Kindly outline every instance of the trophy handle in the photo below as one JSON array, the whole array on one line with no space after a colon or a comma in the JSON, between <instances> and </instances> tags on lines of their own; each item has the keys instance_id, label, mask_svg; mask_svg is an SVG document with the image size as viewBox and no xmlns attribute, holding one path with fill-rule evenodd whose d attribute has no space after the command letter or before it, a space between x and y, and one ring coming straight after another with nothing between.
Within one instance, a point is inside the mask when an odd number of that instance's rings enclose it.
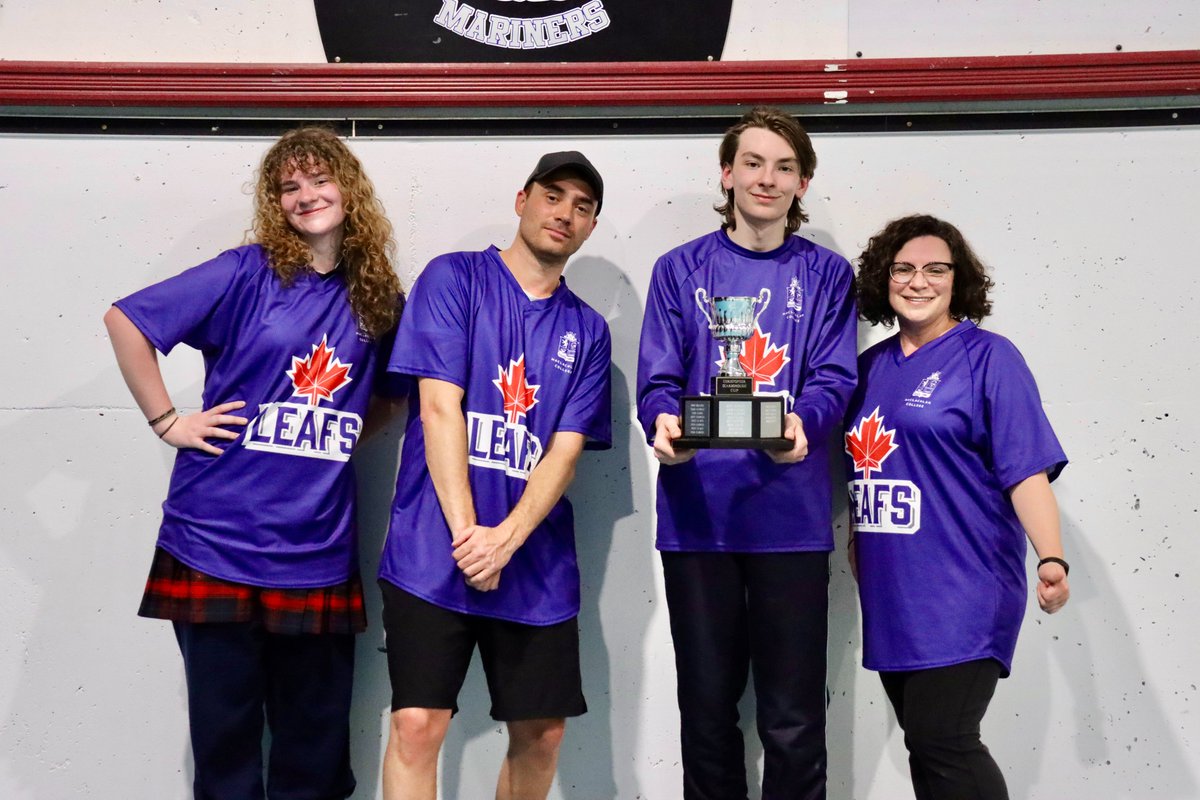
<instances>
[{"instance_id":1,"label":"trophy handle","mask_svg":"<svg viewBox=\"0 0 1200 800\"><path fill-rule=\"evenodd\" d=\"M707 322L710 329L712 328L713 322L712 318L709 312L709 308L710 300L707 293L703 287L699 287L696 291L695 296L695 300Z\"/></svg>"},{"instance_id":2,"label":"trophy handle","mask_svg":"<svg viewBox=\"0 0 1200 800\"><path fill-rule=\"evenodd\" d=\"M754 322L756 325L759 318L765 310L769 303L771 298L771 291L765 287L759 292L758 300L761 305L754 317Z\"/></svg>"}]
</instances>

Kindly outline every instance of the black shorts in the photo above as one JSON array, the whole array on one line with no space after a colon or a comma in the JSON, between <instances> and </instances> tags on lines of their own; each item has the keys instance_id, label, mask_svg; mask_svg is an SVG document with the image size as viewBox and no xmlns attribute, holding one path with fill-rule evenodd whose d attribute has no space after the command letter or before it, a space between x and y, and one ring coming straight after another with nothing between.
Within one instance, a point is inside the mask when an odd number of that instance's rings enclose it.
<instances>
[{"instance_id":1,"label":"black shorts","mask_svg":"<svg viewBox=\"0 0 1200 800\"><path fill-rule=\"evenodd\" d=\"M466 676L474 649L478 645L492 702L491 717L499 722L579 716L587 711L581 683L577 618L546 626L529 625L448 610L408 593L385 580L380 580L389 675L392 687L392 710L409 707L458 710L456 699Z\"/></svg>"}]
</instances>

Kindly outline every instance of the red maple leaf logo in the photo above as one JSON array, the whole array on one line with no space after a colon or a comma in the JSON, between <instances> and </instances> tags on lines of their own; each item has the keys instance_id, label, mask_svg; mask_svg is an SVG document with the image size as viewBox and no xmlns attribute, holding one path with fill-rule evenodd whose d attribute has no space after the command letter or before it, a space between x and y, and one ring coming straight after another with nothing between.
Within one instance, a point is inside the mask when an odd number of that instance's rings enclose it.
<instances>
[{"instance_id":1,"label":"red maple leaf logo","mask_svg":"<svg viewBox=\"0 0 1200 800\"><path fill-rule=\"evenodd\" d=\"M305 359L293 355L291 369L286 374L292 380L295 390L293 394L308 398L309 405L316 406L322 400L332 399L333 394L352 380L348 375L353 364L343 364L334 356L335 348L327 347L327 334L318 345L313 345L311 354Z\"/></svg>"},{"instance_id":2,"label":"red maple leaf logo","mask_svg":"<svg viewBox=\"0 0 1200 800\"><path fill-rule=\"evenodd\" d=\"M786 343L782 348L770 344L771 333L765 333L756 325L753 335L746 341L739 359L741 365L754 382L753 391L758 391L761 385L775 385L775 378L791 359L786 355L787 347Z\"/></svg>"},{"instance_id":3,"label":"red maple leaf logo","mask_svg":"<svg viewBox=\"0 0 1200 800\"><path fill-rule=\"evenodd\" d=\"M869 417L864 417L857 428L853 429L846 434L846 452L853 457L855 471L863 471L863 480L869 480L871 470L880 470L883 462L899 446L893 441L895 429L889 430L883 425L883 417L879 416L878 406Z\"/></svg>"},{"instance_id":4,"label":"red maple leaf logo","mask_svg":"<svg viewBox=\"0 0 1200 800\"><path fill-rule=\"evenodd\" d=\"M502 367L498 367L499 378L492 382L502 393L504 400L504 409L510 424L516 424L521 416L525 415L537 403L536 394L541 385L530 385L526 383L524 354L516 361L510 361L509 369L505 371Z\"/></svg>"}]
</instances>

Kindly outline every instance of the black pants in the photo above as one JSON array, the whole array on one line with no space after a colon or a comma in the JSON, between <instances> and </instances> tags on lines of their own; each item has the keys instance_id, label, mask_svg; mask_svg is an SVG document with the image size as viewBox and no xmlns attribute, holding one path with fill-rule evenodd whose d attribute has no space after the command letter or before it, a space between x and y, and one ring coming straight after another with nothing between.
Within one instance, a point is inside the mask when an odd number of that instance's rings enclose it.
<instances>
[{"instance_id":1,"label":"black pants","mask_svg":"<svg viewBox=\"0 0 1200 800\"><path fill-rule=\"evenodd\" d=\"M762 800L819 800L826 795L826 661L828 594L828 553L661 553L677 669L685 800L744 800L748 794L737 705L746 686L749 668L753 669L758 733L764 750Z\"/></svg>"},{"instance_id":2,"label":"black pants","mask_svg":"<svg viewBox=\"0 0 1200 800\"><path fill-rule=\"evenodd\" d=\"M980 724L996 688L1002 669L1001 664L993 659L983 659L945 667L903 672L881 672L880 677L904 733L904 741L909 753L910 770L917 800L1007 800L1008 794L1002 773L980 738Z\"/></svg>"},{"instance_id":3,"label":"black pants","mask_svg":"<svg viewBox=\"0 0 1200 800\"><path fill-rule=\"evenodd\" d=\"M355 784L349 760L349 717L354 656L354 635L285 635L268 633L257 623L175 623L175 632L183 657L188 691L189 723L195 767L194 792L195 800L261 800L264 796L262 756L264 721L270 726L271 738L265 795L273 800L340 800L352 794Z\"/></svg>"}]
</instances>

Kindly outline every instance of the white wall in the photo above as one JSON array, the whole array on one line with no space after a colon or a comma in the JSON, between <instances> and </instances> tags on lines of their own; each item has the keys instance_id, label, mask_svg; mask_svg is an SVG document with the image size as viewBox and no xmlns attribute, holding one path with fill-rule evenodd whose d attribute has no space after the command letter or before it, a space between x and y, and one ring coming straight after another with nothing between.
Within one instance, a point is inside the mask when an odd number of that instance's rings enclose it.
<instances>
[{"instance_id":1,"label":"white wall","mask_svg":"<svg viewBox=\"0 0 1200 800\"><path fill-rule=\"evenodd\" d=\"M1017 797L1191 798L1200 795L1196 682L1200 653L1194 456L1200 451L1200 430L1189 408L1200 389L1193 313L1199 299L1186 240L1195 220L1200 129L1158 129L920 135L823 135L815 140L821 165L807 200L814 220L802 232L853 257L884 220L922 209L956 220L996 271L996 313L989 325L1013 339L1027 356L1072 463L1057 483L1075 597L1052 619L1031 608L1010 679L1001 684L984 732ZM0 217L8 257L0 268L0 330L8 347L0 430L7 444L0 470L0 598L8 630L0 640L0 798L183 798L189 779L183 681L169 625L134 617L153 543L172 453L148 434L116 371L99 318L110 301L239 242L250 210L244 187L266 140L0 136ZM652 537L652 464L629 417L638 327L651 264L659 252L716 226L715 139L614 137L590 139L358 140L353 143L382 192L400 241L400 270L408 283L434 253L508 242L514 229L510 200L539 153L579 145L606 175L609 196L596 233L567 270L569 283L608 317L614 333L617 448L586 456L574 488L585 589L582 619L585 681L592 712L570 726L554 798L674 798L679 780L672 654ZM829 678L831 797L881 800L903 796L908 782L902 747L878 680L860 667L855 592L841 552L834 554ZM504 739L486 715L485 687L474 671L446 750L445 797L488 797ZM375 797L388 693L376 596L370 593L372 629L360 639L354 755L363 798ZM364 569L371 573L381 541L398 449L394 432L357 456L363 480ZM200 358L182 350L165 361L169 385L179 406L199 402Z\"/></svg>"}]
</instances>

